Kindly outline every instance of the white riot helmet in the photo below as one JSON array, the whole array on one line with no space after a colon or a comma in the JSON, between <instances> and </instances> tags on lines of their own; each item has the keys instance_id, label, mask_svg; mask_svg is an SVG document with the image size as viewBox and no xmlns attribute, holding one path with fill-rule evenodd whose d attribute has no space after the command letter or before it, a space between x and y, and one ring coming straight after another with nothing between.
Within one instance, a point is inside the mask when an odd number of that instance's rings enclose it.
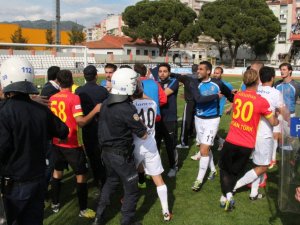
<instances>
[{"instance_id":1,"label":"white riot helmet","mask_svg":"<svg viewBox=\"0 0 300 225\"><path fill-rule=\"evenodd\" d=\"M135 92L136 88L138 75L134 70L127 68L123 68L119 69L115 72L114 73L111 80L112 84L112 88L111 92L112 94L121 95L126 95L130 96L131 95Z\"/></svg>"},{"instance_id":2,"label":"white riot helmet","mask_svg":"<svg viewBox=\"0 0 300 225\"><path fill-rule=\"evenodd\" d=\"M27 59L16 57L11 57L3 62L0 68L1 83L2 87L4 93L13 92L19 92L29 94L37 94L39 93L33 83L34 77L34 71L33 67Z\"/></svg>"}]
</instances>

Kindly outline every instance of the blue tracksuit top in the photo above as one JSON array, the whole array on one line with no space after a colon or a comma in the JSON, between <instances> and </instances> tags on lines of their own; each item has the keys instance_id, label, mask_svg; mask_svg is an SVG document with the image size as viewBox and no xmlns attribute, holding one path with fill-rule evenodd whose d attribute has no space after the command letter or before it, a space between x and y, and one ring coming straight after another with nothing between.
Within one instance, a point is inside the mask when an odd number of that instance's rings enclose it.
<instances>
[{"instance_id":1,"label":"blue tracksuit top","mask_svg":"<svg viewBox=\"0 0 300 225\"><path fill-rule=\"evenodd\" d=\"M195 81L191 83L191 87L196 105L196 116L202 118L215 118L220 116L219 96L218 93L221 92L231 103L233 100L234 95L232 94L230 89L221 81L214 78L209 78L208 80L204 81L203 81L196 79L192 80Z\"/></svg>"},{"instance_id":2,"label":"blue tracksuit top","mask_svg":"<svg viewBox=\"0 0 300 225\"><path fill-rule=\"evenodd\" d=\"M290 113L294 113L295 111L295 107L297 99L300 93L300 84L294 80L290 80L292 81L288 83L283 82L283 80L280 80L276 82L274 86L278 90L282 93L284 101Z\"/></svg>"},{"instance_id":3,"label":"blue tracksuit top","mask_svg":"<svg viewBox=\"0 0 300 225\"><path fill-rule=\"evenodd\" d=\"M154 80L150 79L145 79L147 80L142 80L143 90L145 95L149 97L153 100L154 100L157 106L157 115L161 116L160 111L159 94L158 85Z\"/></svg>"}]
</instances>

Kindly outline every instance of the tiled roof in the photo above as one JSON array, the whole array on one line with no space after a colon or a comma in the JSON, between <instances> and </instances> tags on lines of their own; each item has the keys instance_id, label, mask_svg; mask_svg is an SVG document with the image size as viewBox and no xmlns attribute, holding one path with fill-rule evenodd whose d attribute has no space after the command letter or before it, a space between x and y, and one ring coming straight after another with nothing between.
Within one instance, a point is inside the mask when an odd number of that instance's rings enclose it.
<instances>
[{"instance_id":1,"label":"tiled roof","mask_svg":"<svg viewBox=\"0 0 300 225\"><path fill-rule=\"evenodd\" d=\"M102 38L102 39L98 41L84 42L83 45L84 45L91 49L123 49L125 45L136 46L151 46L155 47L155 45L150 43L151 44L148 44L144 41L140 39L135 40L137 41L132 41L132 38L127 37L123 37L108 35L107 35Z\"/></svg>"}]
</instances>

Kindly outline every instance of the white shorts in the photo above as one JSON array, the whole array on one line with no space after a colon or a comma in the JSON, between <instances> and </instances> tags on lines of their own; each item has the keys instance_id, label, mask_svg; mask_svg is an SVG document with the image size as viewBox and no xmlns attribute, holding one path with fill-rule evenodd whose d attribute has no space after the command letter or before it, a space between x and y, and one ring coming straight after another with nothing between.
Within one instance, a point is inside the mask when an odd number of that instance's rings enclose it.
<instances>
[{"instance_id":1,"label":"white shorts","mask_svg":"<svg viewBox=\"0 0 300 225\"><path fill-rule=\"evenodd\" d=\"M272 159L273 146L274 140L273 142L273 137L259 137L259 135L256 139L256 143L254 152L253 153L253 163L260 166L265 166L269 165Z\"/></svg>"},{"instance_id":2,"label":"white shorts","mask_svg":"<svg viewBox=\"0 0 300 225\"><path fill-rule=\"evenodd\" d=\"M152 137L148 136L147 140L143 140L135 141L135 145L134 154L136 166L137 168L141 162L143 166L145 171L145 174L152 176L154 176L162 174L164 170L161 161L160 155L158 151L155 139Z\"/></svg>"},{"instance_id":3,"label":"white shorts","mask_svg":"<svg viewBox=\"0 0 300 225\"><path fill-rule=\"evenodd\" d=\"M203 119L196 116L195 117L195 126L197 135L196 138L197 143L204 144L212 146L214 143L214 139L217 133L220 121L220 117L211 119Z\"/></svg>"}]
</instances>

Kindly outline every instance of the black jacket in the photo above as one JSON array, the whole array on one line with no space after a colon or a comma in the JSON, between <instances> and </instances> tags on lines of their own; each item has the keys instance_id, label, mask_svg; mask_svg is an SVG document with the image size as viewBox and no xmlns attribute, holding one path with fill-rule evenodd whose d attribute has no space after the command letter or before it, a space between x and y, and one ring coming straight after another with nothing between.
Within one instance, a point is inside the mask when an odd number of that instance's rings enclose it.
<instances>
[{"instance_id":1,"label":"black jacket","mask_svg":"<svg viewBox=\"0 0 300 225\"><path fill-rule=\"evenodd\" d=\"M0 175L9 177L16 181L27 181L36 179L44 176L45 172L45 154L49 138L52 137L57 137L63 139L67 137L69 131L67 126L46 107L31 100L28 95L17 95L0 103Z\"/></svg>"},{"instance_id":2,"label":"black jacket","mask_svg":"<svg viewBox=\"0 0 300 225\"><path fill-rule=\"evenodd\" d=\"M42 90L41 91L41 96L47 96L48 99L53 95L59 92L61 90L56 89L50 82L47 82L44 86Z\"/></svg>"},{"instance_id":3,"label":"black jacket","mask_svg":"<svg viewBox=\"0 0 300 225\"><path fill-rule=\"evenodd\" d=\"M132 133L136 134L139 137L143 137L146 133L147 130L145 125L141 121L138 115L135 107L130 101L127 96L123 96L110 94L107 100L103 103L100 111L98 127L98 138L100 146L106 148L111 148L120 150L125 152L129 150L133 144L133 138Z\"/></svg>"}]
</instances>

